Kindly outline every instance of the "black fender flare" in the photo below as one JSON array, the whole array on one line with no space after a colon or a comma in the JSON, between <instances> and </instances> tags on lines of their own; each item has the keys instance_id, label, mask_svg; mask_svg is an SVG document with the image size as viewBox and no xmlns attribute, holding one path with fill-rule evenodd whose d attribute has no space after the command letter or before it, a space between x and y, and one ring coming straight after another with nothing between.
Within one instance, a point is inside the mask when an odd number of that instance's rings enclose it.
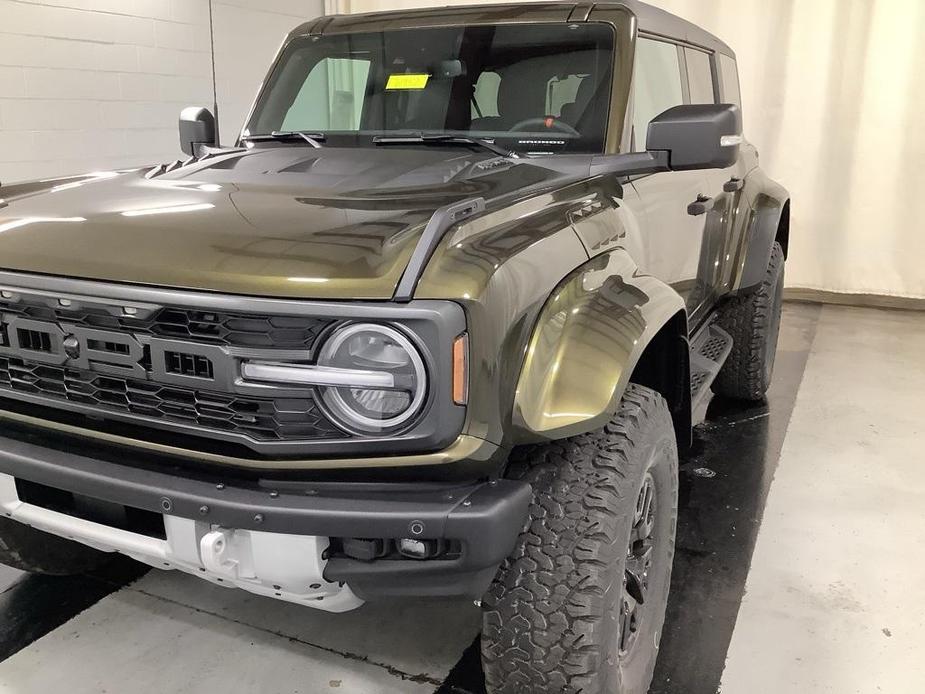
<instances>
[{"instance_id":1,"label":"black fender flare","mask_svg":"<svg viewBox=\"0 0 925 694\"><path fill-rule=\"evenodd\" d=\"M790 194L784 187L766 176L762 170L756 168L746 176L744 196L751 208L745 225L744 250L744 257L735 287L735 292L746 292L758 286L765 276L774 242L780 238L786 255L788 250L789 232Z\"/></svg>"}]
</instances>

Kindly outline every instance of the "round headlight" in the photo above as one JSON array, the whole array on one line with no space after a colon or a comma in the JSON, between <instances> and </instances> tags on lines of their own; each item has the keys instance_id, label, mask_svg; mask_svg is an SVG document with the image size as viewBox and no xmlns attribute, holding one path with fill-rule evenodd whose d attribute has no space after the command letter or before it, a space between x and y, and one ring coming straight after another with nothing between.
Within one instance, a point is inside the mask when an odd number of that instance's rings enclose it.
<instances>
[{"instance_id":1,"label":"round headlight","mask_svg":"<svg viewBox=\"0 0 925 694\"><path fill-rule=\"evenodd\" d=\"M395 328L374 324L352 324L335 331L325 342L317 360L319 366L389 374L393 377L393 387L380 389L365 387L322 387L321 393L324 404L336 420L346 428L364 433L377 433L404 425L419 412L425 401L427 383L423 359L411 340Z\"/></svg>"}]
</instances>

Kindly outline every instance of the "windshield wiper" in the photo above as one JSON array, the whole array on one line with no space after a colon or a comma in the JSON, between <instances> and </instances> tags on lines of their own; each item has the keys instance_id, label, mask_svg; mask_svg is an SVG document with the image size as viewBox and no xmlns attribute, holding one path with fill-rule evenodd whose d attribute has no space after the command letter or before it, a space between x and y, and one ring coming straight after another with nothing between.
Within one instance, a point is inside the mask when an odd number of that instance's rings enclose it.
<instances>
[{"instance_id":1,"label":"windshield wiper","mask_svg":"<svg viewBox=\"0 0 925 694\"><path fill-rule=\"evenodd\" d=\"M373 142L378 145L401 144L455 144L481 147L497 155L510 158L518 158L519 155L484 139L461 135L445 134L409 134L411 135L377 136L373 138Z\"/></svg>"},{"instance_id":2,"label":"windshield wiper","mask_svg":"<svg viewBox=\"0 0 925 694\"><path fill-rule=\"evenodd\" d=\"M275 140L279 141L294 140L303 140L315 148L322 148L322 143L327 139L324 133L301 131L275 131L268 134L260 134L250 135L242 137L242 141L258 141Z\"/></svg>"}]
</instances>

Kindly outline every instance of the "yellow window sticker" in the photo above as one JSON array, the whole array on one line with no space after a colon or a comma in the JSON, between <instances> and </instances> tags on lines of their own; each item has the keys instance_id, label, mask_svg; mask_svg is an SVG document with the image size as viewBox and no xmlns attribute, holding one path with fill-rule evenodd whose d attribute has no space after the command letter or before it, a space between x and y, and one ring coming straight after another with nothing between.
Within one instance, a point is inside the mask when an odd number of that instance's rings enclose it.
<instances>
[{"instance_id":1,"label":"yellow window sticker","mask_svg":"<svg viewBox=\"0 0 925 694\"><path fill-rule=\"evenodd\" d=\"M389 75L386 86L386 90L419 90L425 88L430 76L429 74L417 74L404 73L400 74L393 74Z\"/></svg>"}]
</instances>

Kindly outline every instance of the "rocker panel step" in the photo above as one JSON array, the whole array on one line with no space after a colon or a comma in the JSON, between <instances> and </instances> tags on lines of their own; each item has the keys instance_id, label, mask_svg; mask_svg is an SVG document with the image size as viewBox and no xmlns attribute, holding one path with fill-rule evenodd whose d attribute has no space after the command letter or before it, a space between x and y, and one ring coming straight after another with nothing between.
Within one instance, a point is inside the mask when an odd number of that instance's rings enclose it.
<instances>
[{"instance_id":1,"label":"rocker panel step","mask_svg":"<svg viewBox=\"0 0 925 694\"><path fill-rule=\"evenodd\" d=\"M714 323L712 323L699 332L692 342L690 359L691 363L691 389L692 407L696 408L708 392L711 384L716 377L730 353L733 345L733 339L727 332Z\"/></svg>"}]
</instances>

